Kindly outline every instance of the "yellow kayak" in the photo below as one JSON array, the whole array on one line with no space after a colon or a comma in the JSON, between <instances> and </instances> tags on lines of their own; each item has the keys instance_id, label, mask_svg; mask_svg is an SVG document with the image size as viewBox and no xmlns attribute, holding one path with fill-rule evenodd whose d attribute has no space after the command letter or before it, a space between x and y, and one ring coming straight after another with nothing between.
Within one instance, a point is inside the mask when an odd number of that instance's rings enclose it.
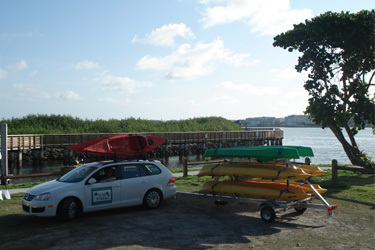
<instances>
[{"instance_id":1,"label":"yellow kayak","mask_svg":"<svg viewBox=\"0 0 375 250\"><path fill-rule=\"evenodd\" d=\"M207 181L201 188L198 193L215 193L246 196L262 198L283 199L294 200L298 200L307 198L311 197L311 194L307 193L301 188L290 187L288 188L280 186L273 186L266 183L255 183L244 181L222 181L218 182L212 181Z\"/></svg>"},{"instance_id":2,"label":"yellow kayak","mask_svg":"<svg viewBox=\"0 0 375 250\"><path fill-rule=\"evenodd\" d=\"M309 174L312 176L320 176L326 174L326 171L323 170L317 166L311 165L295 165L295 163L289 162L288 165L297 169L301 169L308 174ZM268 162L264 163L254 162L245 162L243 163L249 166L261 166L265 167L274 166L283 166L287 165L285 163L277 162Z\"/></svg>"},{"instance_id":3,"label":"yellow kayak","mask_svg":"<svg viewBox=\"0 0 375 250\"><path fill-rule=\"evenodd\" d=\"M286 188L287 187L287 183L286 181L282 181L262 180L241 180L241 182L254 183L259 183L266 184L272 186L278 187L282 187ZM314 193L307 184L303 183L295 182L289 182L289 187L302 189L305 192L310 194L314 194ZM317 190L319 194L324 194L328 190L321 187L317 184L312 184L313 187Z\"/></svg>"},{"instance_id":4,"label":"yellow kayak","mask_svg":"<svg viewBox=\"0 0 375 250\"><path fill-rule=\"evenodd\" d=\"M284 165L266 164L256 164L245 162L241 162L239 163L234 163L212 164L204 165L200 171L196 176L234 176L256 178L281 179L304 179L312 176L301 169L297 169L290 166Z\"/></svg>"},{"instance_id":5,"label":"yellow kayak","mask_svg":"<svg viewBox=\"0 0 375 250\"><path fill-rule=\"evenodd\" d=\"M325 171L321 169L317 166L309 165L303 165L297 166L299 165L295 165L293 166L297 168L297 169L301 169L307 173L308 173L312 176L320 176L326 174L326 171Z\"/></svg>"}]
</instances>

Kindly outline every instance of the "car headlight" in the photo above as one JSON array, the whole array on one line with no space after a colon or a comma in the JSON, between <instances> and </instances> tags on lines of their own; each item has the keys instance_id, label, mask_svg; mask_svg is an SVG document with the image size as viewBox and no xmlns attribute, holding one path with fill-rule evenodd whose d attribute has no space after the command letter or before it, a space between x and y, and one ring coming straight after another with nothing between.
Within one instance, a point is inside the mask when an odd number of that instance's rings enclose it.
<instances>
[{"instance_id":1,"label":"car headlight","mask_svg":"<svg viewBox=\"0 0 375 250\"><path fill-rule=\"evenodd\" d=\"M43 193L35 196L34 199L34 200L39 201L46 201L50 199L51 193L49 192L45 192L47 193Z\"/></svg>"}]
</instances>

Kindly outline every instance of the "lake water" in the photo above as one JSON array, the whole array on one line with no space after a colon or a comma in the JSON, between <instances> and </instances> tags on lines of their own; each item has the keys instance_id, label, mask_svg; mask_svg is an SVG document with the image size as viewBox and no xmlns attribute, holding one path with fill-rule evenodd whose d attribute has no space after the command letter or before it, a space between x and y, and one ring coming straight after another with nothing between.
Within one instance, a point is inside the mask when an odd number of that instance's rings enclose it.
<instances>
[{"instance_id":1,"label":"lake water","mask_svg":"<svg viewBox=\"0 0 375 250\"><path fill-rule=\"evenodd\" d=\"M315 156L311 158L312 164L330 164L334 158L340 164L351 164L340 143L336 138L330 129L312 128L282 128L284 132L283 146L284 145L307 146L312 148ZM365 130L361 130L355 137L357 144L361 150L365 151L372 159L375 159L375 135L372 134L372 128L366 128Z\"/></svg>"},{"instance_id":2,"label":"lake water","mask_svg":"<svg viewBox=\"0 0 375 250\"><path fill-rule=\"evenodd\" d=\"M339 164L351 164L341 145L334 135L329 129L313 128L307 127L309 128L283 128L284 134L283 145L306 146L312 148L315 156L311 158L311 164L331 164L332 159L336 159ZM359 132L355 137L360 149L365 151L372 159L375 159L375 135L372 134L371 128L367 128ZM24 162L22 169L22 174L49 172L58 172L61 166L63 166L62 162L47 162L43 165L35 166ZM182 159L177 156L169 158L165 165L169 168L182 168ZM13 183L36 181L37 180L25 179L14 179ZM19 174L18 168L9 168L9 174ZM189 156L189 161L193 161L202 160L202 158L197 158L197 156ZM44 177L37 181L43 181L53 178L51 177Z\"/></svg>"}]
</instances>

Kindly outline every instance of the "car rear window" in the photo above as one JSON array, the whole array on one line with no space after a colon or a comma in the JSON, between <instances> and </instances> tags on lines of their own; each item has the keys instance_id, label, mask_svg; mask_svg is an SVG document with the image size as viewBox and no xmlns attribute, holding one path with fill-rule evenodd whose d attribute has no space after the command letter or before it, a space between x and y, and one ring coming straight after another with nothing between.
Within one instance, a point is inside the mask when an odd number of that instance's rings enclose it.
<instances>
[{"instance_id":1,"label":"car rear window","mask_svg":"<svg viewBox=\"0 0 375 250\"><path fill-rule=\"evenodd\" d=\"M159 169L156 165L150 164L145 164L144 167L145 171L147 175L153 175L160 174L161 172L160 167Z\"/></svg>"},{"instance_id":2,"label":"car rear window","mask_svg":"<svg viewBox=\"0 0 375 250\"><path fill-rule=\"evenodd\" d=\"M124 165L122 169L122 174L124 179L131 178L133 178L141 176L145 176L147 174L142 171L141 172L138 165Z\"/></svg>"}]
</instances>

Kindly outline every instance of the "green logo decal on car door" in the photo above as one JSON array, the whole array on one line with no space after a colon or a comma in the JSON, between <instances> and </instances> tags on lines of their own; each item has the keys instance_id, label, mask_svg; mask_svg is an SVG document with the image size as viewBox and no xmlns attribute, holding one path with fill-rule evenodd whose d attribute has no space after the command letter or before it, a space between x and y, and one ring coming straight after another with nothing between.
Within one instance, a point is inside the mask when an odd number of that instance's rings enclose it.
<instances>
[{"instance_id":1,"label":"green logo decal on car door","mask_svg":"<svg viewBox=\"0 0 375 250\"><path fill-rule=\"evenodd\" d=\"M95 188L91 189L92 197L92 205L97 205L109 203L112 203L112 187L104 187L102 188Z\"/></svg>"}]
</instances>

